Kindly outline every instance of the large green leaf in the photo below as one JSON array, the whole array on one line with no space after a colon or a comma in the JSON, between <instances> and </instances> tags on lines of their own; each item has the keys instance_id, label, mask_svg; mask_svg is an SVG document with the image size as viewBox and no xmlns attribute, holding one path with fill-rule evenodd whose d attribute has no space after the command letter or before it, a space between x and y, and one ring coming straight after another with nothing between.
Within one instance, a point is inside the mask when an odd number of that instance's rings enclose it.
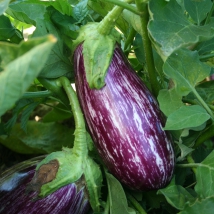
<instances>
[{"instance_id":1,"label":"large green leaf","mask_svg":"<svg viewBox=\"0 0 214 214\"><path fill-rule=\"evenodd\" d=\"M33 81L38 75L42 69L46 62L50 52L56 40L53 36L47 36L45 37L39 38L24 42L19 45L11 45L8 43L1 43L0 48L0 56L2 59L4 67L0 77L0 89L1 93L0 100L0 116L13 106L16 101L21 97L28 88ZM8 55L8 58L11 60L6 60ZM8 51L4 51L5 48ZM7 55L3 54L7 52Z\"/></svg>"},{"instance_id":2,"label":"large green leaf","mask_svg":"<svg viewBox=\"0 0 214 214\"><path fill-rule=\"evenodd\" d=\"M7 9L10 2L10 0L1 0L0 3L0 15L2 15L6 10Z\"/></svg>"},{"instance_id":3,"label":"large green leaf","mask_svg":"<svg viewBox=\"0 0 214 214\"><path fill-rule=\"evenodd\" d=\"M167 1L163 0L155 1L157 0L150 0L149 3L149 9L151 17L151 21L149 22L148 29L152 39L158 51L162 56L165 60L172 53L177 49L181 47L186 47L201 41L206 40L213 37L214 29L214 25L211 21L208 25L198 26L191 22L183 9L177 2L176 0Z\"/></svg>"},{"instance_id":4,"label":"large green leaf","mask_svg":"<svg viewBox=\"0 0 214 214\"><path fill-rule=\"evenodd\" d=\"M167 116L168 116L172 113L177 110L184 105L182 101L182 97L176 93L176 91L174 88L170 90L164 89L160 90L157 98L160 106L161 111Z\"/></svg>"},{"instance_id":5,"label":"large green leaf","mask_svg":"<svg viewBox=\"0 0 214 214\"><path fill-rule=\"evenodd\" d=\"M187 128L197 127L201 125L205 122L210 118L210 116L206 111L205 109L198 105L195 105L191 106L183 106L168 116L167 121L164 129L167 130L178 130L182 129Z\"/></svg>"},{"instance_id":6,"label":"large green leaf","mask_svg":"<svg viewBox=\"0 0 214 214\"><path fill-rule=\"evenodd\" d=\"M214 197L214 151L212 151L199 165L197 168L196 175L197 183L195 187L195 190L198 194L200 198Z\"/></svg>"},{"instance_id":7,"label":"large green leaf","mask_svg":"<svg viewBox=\"0 0 214 214\"><path fill-rule=\"evenodd\" d=\"M203 200L197 200L194 204L186 206L184 210L182 211L178 213L180 214L206 214L204 213L209 214L213 214L214 201L214 197L209 197L211 198L207 198Z\"/></svg>"},{"instance_id":8,"label":"large green leaf","mask_svg":"<svg viewBox=\"0 0 214 214\"><path fill-rule=\"evenodd\" d=\"M110 213L113 214L122 214L120 213L126 214L130 214L128 210L128 205L125 193L122 186L118 180L112 175L106 172L106 177L108 185L109 196L110 200Z\"/></svg>"},{"instance_id":9,"label":"large green leaf","mask_svg":"<svg viewBox=\"0 0 214 214\"><path fill-rule=\"evenodd\" d=\"M68 128L62 125L55 123L42 123L33 121L29 121L27 125L27 133L22 129L20 124L17 124L13 127L9 136L3 135L0 136L0 143L15 152L25 154L44 154L53 152L62 149L62 147L72 147L74 139L74 130Z\"/></svg>"},{"instance_id":10,"label":"large green leaf","mask_svg":"<svg viewBox=\"0 0 214 214\"><path fill-rule=\"evenodd\" d=\"M182 96L186 95L190 92L195 90L195 88L196 84L205 79L210 73L210 67L204 63L202 63L199 59L198 53L196 51L192 51L185 49L179 49L170 56L165 62L163 66L163 69L166 75L171 78L174 81L177 93Z\"/></svg>"},{"instance_id":11,"label":"large green leaf","mask_svg":"<svg viewBox=\"0 0 214 214\"><path fill-rule=\"evenodd\" d=\"M188 0L184 0L184 5L186 10L191 17L197 25L201 25L199 24L206 18L208 13L210 10L212 6L212 4L211 0L195 1Z\"/></svg>"}]
</instances>

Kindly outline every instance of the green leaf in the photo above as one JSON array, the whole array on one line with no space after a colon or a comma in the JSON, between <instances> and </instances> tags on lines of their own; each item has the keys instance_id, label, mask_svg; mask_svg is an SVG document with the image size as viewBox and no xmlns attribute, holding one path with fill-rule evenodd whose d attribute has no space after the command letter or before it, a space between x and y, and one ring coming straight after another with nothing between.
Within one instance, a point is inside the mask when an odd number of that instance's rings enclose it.
<instances>
[{"instance_id":1,"label":"green leaf","mask_svg":"<svg viewBox=\"0 0 214 214\"><path fill-rule=\"evenodd\" d=\"M77 5L76 4L73 10L73 17L80 22L88 15L89 11L87 7L88 0L84 0L80 1Z\"/></svg>"},{"instance_id":2,"label":"green leaf","mask_svg":"<svg viewBox=\"0 0 214 214\"><path fill-rule=\"evenodd\" d=\"M67 73L71 73L72 69L71 63L70 62L67 56L65 56L64 51L64 45L63 41L61 37L61 34L53 24L51 21L49 16L45 16L45 20L37 20L36 27L37 25L37 27L32 36L33 37L38 37L43 36L48 34L52 34L57 38L57 42L54 46L44 67L40 73L39 76L41 78L57 78L66 74Z\"/></svg>"},{"instance_id":3,"label":"green leaf","mask_svg":"<svg viewBox=\"0 0 214 214\"><path fill-rule=\"evenodd\" d=\"M135 39L133 43L134 51L136 56L138 60L141 64L145 64L146 60L145 62L145 56L143 43L142 38L140 35L141 34L137 34L135 37Z\"/></svg>"},{"instance_id":4,"label":"green leaf","mask_svg":"<svg viewBox=\"0 0 214 214\"><path fill-rule=\"evenodd\" d=\"M164 129L167 130L180 130L180 129L196 127L201 125L205 122L210 118L210 116L203 107L202 107L198 105L193 105L195 106L183 106L181 107L176 111L169 115Z\"/></svg>"},{"instance_id":5,"label":"green leaf","mask_svg":"<svg viewBox=\"0 0 214 214\"><path fill-rule=\"evenodd\" d=\"M177 160L176 158L177 162L184 160L185 157L193 151L195 150L193 149L188 147L182 143L175 142L179 147L181 151L181 154L178 158L177 156Z\"/></svg>"},{"instance_id":6,"label":"green leaf","mask_svg":"<svg viewBox=\"0 0 214 214\"><path fill-rule=\"evenodd\" d=\"M209 11L211 10L212 4L211 0L196 1L184 0L184 5L187 12L191 17L197 25L201 25L200 24L206 17Z\"/></svg>"},{"instance_id":7,"label":"green leaf","mask_svg":"<svg viewBox=\"0 0 214 214\"><path fill-rule=\"evenodd\" d=\"M184 105L182 101L182 97L179 95L177 93L175 89L176 88L173 88L169 90L165 89L163 89L159 91L159 94L157 98L160 106L161 111L167 116L168 116L173 113L173 112L177 110Z\"/></svg>"},{"instance_id":8,"label":"green leaf","mask_svg":"<svg viewBox=\"0 0 214 214\"><path fill-rule=\"evenodd\" d=\"M169 185L166 188L158 190L157 194L163 194L165 197L168 203L172 205L174 207L179 210L183 210L185 206L187 203L191 203L195 201L195 198L183 187L179 185L175 185L174 182L174 178Z\"/></svg>"},{"instance_id":9,"label":"green leaf","mask_svg":"<svg viewBox=\"0 0 214 214\"><path fill-rule=\"evenodd\" d=\"M51 50L56 40L53 36L46 36L46 37L34 39L30 41L23 42L18 46L2 43L1 42L0 49L0 55L2 58L2 49L7 48L10 55L14 54L13 50L15 49L18 50L24 54L11 61L7 64L5 63L4 69L1 73L0 80L0 89L1 93L0 102L0 116L13 106L16 101L21 97L28 88L32 82L38 75L41 70L45 64ZM31 45L28 48L28 42ZM28 51L25 53L27 47Z\"/></svg>"},{"instance_id":10,"label":"green leaf","mask_svg":"<svg viewBox=\"0 0 214 214\"><path fill-rule=\"evenodd\" d=\"M214 151L212 151L198 166L196 171L196 175L197 183L195 187L195 191L196 191L200 198L204 199L208 197L213 197L214 195Z\"/></svg>"},{"instance_id":11,"label":"green leaf","mask_svg":"<svg viewBox=\"0 0 214 214\"><path fill-rule=\"evenodd\" d=\"M0 3L0 15L2 15L6 10L7 9L10 2L10 0L1 0Z\"/></svg>"},{"instance_id":12,"label":"green leaf","mask_svg":"<svg viewBox=\"0 0 214 214\"><path fill-rule=\"evenodd\" d=\"M118 180L112 175L106 172L106 176L108 187L109 196L110 200L110 213L113 214L121 214L121 213L125 214L129 214L128 207L128 205L125 193L122 186Z\"/></svg>"},{"instance_id":13,"label":"green leaf","mask_svg":"<svg viewBox=\"0 0 214 214\"><path fill-rule=\"evenodd\" d=\"M186 95L190 92L196 90L194 89L197 83L205 79L210 73L210 67L205 64L201 62L200 63L199 57L196 51L192 51L185 49L179 49L170 56L165 62L163 66L163 69L167 76L168 76L173 79L176 89L177 93L181 96L185 96Z\"/></svg>"},{"instance_id":14,"label":"green leaf","mask_svg":"<svg viewBox=\"0 0 214 214\"><path fill-rule=\"evenodd\" d=\"M204 82L196 86L196 88L195 88L198 93L202 98L205 102L211 105L213 105L214 103L214 92L213 94L214 88L214 82L212 81L208 81ZM190 93L187 97L187 99L191 99L194 100L195 98L193 93Z\"/></svg>"},{"instance_id":15,"label":"green leaf","mask_svg":"<svg viewBox=\"0 0 214 214\"><path fill-rule=\"evenodd\" d=\"M102 178L102 174L99 165L90 158L89 157L85 160L84 169L84 175L86 183L88 194L89 192L89 197L91 208L92 206L93 211L99 212L100 210L100 202L99 202L101 195Z\"/></svg>"},{"instance_id":16,"label":"green leaf","mask_svg":"<svg viewBox=\"0 0 214 214\"><path fill-rule=\"evenodd\" d=\"M184 210L178 213L181 214L206 214L204 213L209 214L213 214L214 201L214 197L209 197L211 198L207 198L203 200L198 200L193 204L186 206Z\"/></svg>"},{"instance_id":17,"label":"green leaf","mask_svg":"<svg viewBox=\"0 0 214 214\"><path fill-rule=\"evenodd\" d=\"M209 39L213 37L214 30L214 26L212 22L206 25L200 26L195 25L191 23L182 7L174 0L168 2L164 0L158 0L160 1L153 0L149 0L149 9L151 17L151 20L148 25L148 29L151 37L156 48L164 60L176 50L182 47L187 47L190 45Z\"/></svg>"},{"instance_id":18,"label":"green leaf","mask_svg":"<svg viewBox=\"0 0 214 214\"><path fill-rule=\"evenodd\" d=\"M16 29L14 27L11 23L8 17L4 16L5 15L0 15L0 40L6 40L11 38L14 34Z\"/></svg>"},{"instance_id":19,"label":"green leaf","mask_svg":"<svg viewBox=\"0 0 214 214\"><path fill-rule=\"evenodd\" d=\"M29 121L27 125L27 133L22 129L20 124L16 124L12 129L9 136L3 135L0 136L0 143L15 152L23 154L43 154L50 153L54 151L60 150L64 147L72 147L74 139L74 130L71 129L59 124L55 123L42 123L33 121Z\"/></svg>"}]
</instances>

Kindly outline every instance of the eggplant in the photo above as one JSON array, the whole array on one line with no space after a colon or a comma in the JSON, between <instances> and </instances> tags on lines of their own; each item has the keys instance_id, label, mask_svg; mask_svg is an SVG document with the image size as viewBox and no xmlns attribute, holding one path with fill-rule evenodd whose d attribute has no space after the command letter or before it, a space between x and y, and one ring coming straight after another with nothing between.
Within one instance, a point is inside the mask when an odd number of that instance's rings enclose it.
<instances>
[{"instance_id":1,"label":"eggplant","mask_svg":"<svg viewBox=\"0 0 214 214\"><path fill-rule=\"evenodd\" d=\"M165 187L170 181L173 174L175 162L175 157L173 149L173 143L170 134L163 130L165 120L156 100L140 78L131 67L124 55L121 49L118 45L115 46L114 53L105 78L105 86L100 89L94 89L90 88L86 78L85 68L84 64L85 58L82 43L75 50L73 58L75 73L75 83L78 98L88 126L89 130L99 154L108 170L122 183L126 186L134 190L139 190L143 191L159 189Z\"/></svg>"},{"instance_id":2,"label":"eggplant","mask_svg":"<svg viewBox=\"0 0 214 214\"><path fill-rule=\"evenodd\" d=\"M38 198L37 196L38 192L34 191L29 192L27 187L31 187L33 179L35 172L36 165L45 157L41 156L21 163L4 172L0 178L0 213L3 214L40 214L57 214L61 213L68 214L84 214L88 213L90 209L90 205L85 190L84 182L80 181L66 185L67 186L62 187L53 193L44 198ZM32 188L36 190L39 185Z\"/></svg>"}]
</instances>

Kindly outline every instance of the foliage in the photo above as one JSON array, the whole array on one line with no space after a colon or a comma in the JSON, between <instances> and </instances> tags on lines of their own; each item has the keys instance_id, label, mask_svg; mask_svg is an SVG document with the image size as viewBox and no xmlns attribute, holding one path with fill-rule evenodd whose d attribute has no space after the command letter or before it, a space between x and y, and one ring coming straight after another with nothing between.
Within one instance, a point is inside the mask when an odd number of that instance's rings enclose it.
<instances>
[{"instance_id":1,"label":"foliage","mask_svg":"<svg viewBox=\"0 0 214 214\"><path fill-rule=\"evenodd\" d=\"M118 41L133 67L155 96L158 90L157 99L161 109L166 117L166 123L164 129L172 133L177 161L173 180L166 188L155 191L137 193L126 189L109 172L103 172L104 179L101 186L99 178L101 172L98 166L102 164L91 143L91 139L87 138L90 157L94 159L87 159L85 173L89 185L98 188L94 193L92 187L89 193L93 198L92 207L102 206L103 213L134 213L203 213L210 214L214 212L214 191L213 182L214 178L213 161L214 157L213 144L214 132L213 128L214 116L214 82L208 78L213 74L214 62L214 2L210 0L199 1L179 0L161 0L139 1L123 2L123 11L115 23L116 28L120 36ZM61 87L58 81L61 76L68 78L70 83L74 83L74 70L72 64L72 51L80 28L90 22L100 22L115 5L121 5L121 1L115 0L88 0L42 1L34 0L14 1L2 0L0 4L0 143L6 147L18 153L36 155L49 153L60 150L64 147L72 147L75 139L73 135L75 128L75 111L71 111L68 99L65 92ZM156 86L150 78L152 71L157 81ZM35 29L31 35L25 35L29 27ZM140 12L140 5L143 10L148 12L148 16ZM93 178L92 171L97 175ZM37 123L34 118L40 118ZM96 199L100 197L100 202Z\"/></svg>"}]
</instances>

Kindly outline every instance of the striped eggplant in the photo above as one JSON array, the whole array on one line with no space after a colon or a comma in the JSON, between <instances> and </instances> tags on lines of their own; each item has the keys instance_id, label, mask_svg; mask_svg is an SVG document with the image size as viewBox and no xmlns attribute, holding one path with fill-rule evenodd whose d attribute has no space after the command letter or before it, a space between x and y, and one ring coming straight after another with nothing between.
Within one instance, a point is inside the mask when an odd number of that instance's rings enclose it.
<instances>
[{"instance_id":1,"label":"striped eggplant","mask_svg":"<svg viewBox=\"0 0 214 214\"><path fill-rule=\"evenodd\" d=\"M96 148L104 163L112 174L122 183L134 190L150 190L162 188L168 184L172 177L174 168L175 160L171 137L168 133L163 130L164 118L155 99L145 85L132 69L119 46L116 44L114 53L105 78L105 86L98 90L90 88L86 79L84 63L83 45L81 43L76 49L74 53L75 83L79 101Z\"/></svg>"},{"instance_id":2,"label":"striped eggplant","mask_svg":"<svg viewBox=\"0 0 214 214\"><path fill-rule=\"evenodd\" d=\"M60 188L60 189L44 198L36 200L37 194L36 192L28 192L26 187L31 181L35 173L36 165L45 157L38 157L27 161L26 161L15 166L3 173L0 178L0 214L57 214L61 213L84 214L88 213L90 207L89 202L85 193L83 182L73 183Z\"/></svg>"}]
</instances>

